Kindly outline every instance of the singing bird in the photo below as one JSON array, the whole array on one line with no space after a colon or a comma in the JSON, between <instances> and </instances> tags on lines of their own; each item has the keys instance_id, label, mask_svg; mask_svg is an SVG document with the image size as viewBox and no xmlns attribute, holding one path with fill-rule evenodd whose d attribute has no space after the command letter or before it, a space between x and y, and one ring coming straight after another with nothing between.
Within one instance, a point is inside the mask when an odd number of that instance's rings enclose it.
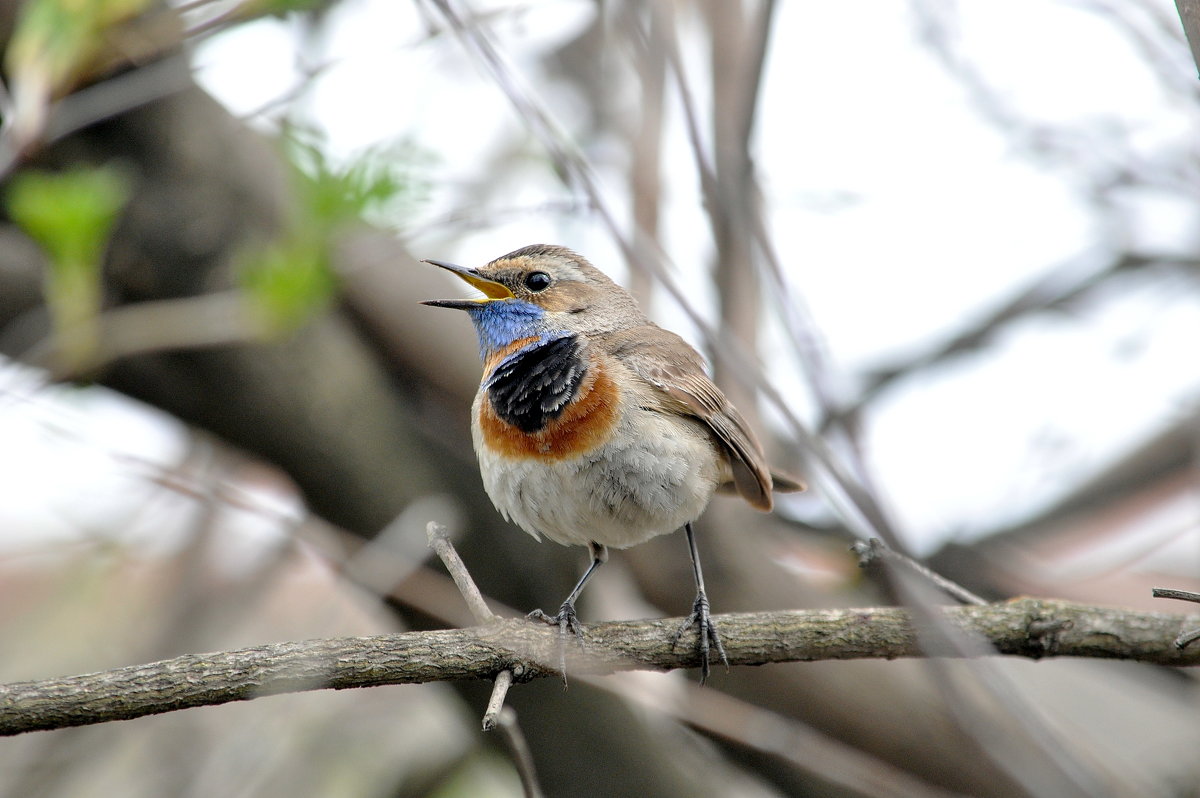
<instances>
[{"instance_id":1,"label":"singing bird","mask_svg":"<svg viewBox=\"0 0 1200 798\"><path fill-rule=\"evenodd\" d=\"M536 610L530 614L556 624L562 633L582 634L574 606L587 581L608 556L608 547L623 549L684 527L697 591L690 615L672 637L675 644L692 625L698 626L701 684L708 678L712 648L727 665L724 646L712 620L692 525L717 491L734 491L756 509L770 511L774 492L803 490L801 482L771 471L758 441L744 419L707 375L702 357L679 336L656 325L641 312L632 296L576 252L560 246L532 244L475 269L435 260L425 261L449 271L484 294L476 299L429 300L422 304L467 311L478 335L484 374L471 410L473 440L486 492L502 515L535 537L589 548L592 562L553 617Z\"/></svg>"}]
</instances>

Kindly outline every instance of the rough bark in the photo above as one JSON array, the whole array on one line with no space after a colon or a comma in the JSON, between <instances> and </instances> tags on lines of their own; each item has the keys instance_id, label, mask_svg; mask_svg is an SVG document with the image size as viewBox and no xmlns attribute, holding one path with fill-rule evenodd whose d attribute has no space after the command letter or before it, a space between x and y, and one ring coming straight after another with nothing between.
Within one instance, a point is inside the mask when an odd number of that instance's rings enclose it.
<instances>
[{"instance_id":1,"label":"rough bark","mask_svg":"<svg viewBox=\"0 0 1200 798\"><path fill-rule=\"evenodd\" d=\"M558 675L559 655L565 654L568 673L579 677L639 669L671 670L696 664L691 645L672 646L671 638L681 619L613 622L589 626L580 644L560 640L555 629L522 619L504 619L481 627L280 643L232 651L190 655L96 673L0 686L0 735L129 719L176 710L296 691L493 678L501 670L512 669L519 680ZM1025 657L1068 656L1132 660L1170 666L1200 665L1200 647L1180 649L1173 642L1193 621L1181 615L1130 612L1049 600L1023 599L1005 603L944 608L945 628L937 630L936 638L962 631L966 646L935 647L939 655L991 652ZM932 649L929 636L915 628L910 613L901 607L730 614L717 617L731 666L836 659L917 657Z\"/></svg>"}]
</instances>

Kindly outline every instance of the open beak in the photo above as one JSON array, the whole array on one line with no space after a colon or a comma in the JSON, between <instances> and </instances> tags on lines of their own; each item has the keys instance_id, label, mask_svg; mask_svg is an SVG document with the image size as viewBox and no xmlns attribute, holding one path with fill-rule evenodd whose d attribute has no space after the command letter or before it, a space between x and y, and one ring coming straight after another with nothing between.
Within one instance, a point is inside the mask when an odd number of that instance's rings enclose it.
<instances>
[{"instance_id":1,"label":"open beak","mask_svg":"<svg viewBox=\"0 0 1200 798\"><path fill-rule=\"evenodd\" d=\"M500 300L512 298L515 294L503 284L484 277L476 270L450 263L430 259L422 261L437 266L451 272L484 294L482 298L451 300L428 300L420 303L431 306L466 310L494 300Z\"/></svg>"}]
</instances>

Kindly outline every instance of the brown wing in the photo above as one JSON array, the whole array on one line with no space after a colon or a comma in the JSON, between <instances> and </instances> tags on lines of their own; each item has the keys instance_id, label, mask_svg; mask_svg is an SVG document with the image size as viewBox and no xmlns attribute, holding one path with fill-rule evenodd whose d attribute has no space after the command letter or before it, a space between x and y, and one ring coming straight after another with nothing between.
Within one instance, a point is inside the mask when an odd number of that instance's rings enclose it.
<instances>
[{"instance_id":1,"label":"brown wing","mask_svg":"<svg viewBox=\"0 0 1200 798\"><path fill-rule=\"evenodd\" d=\"M656 326L648 325L616 334L610 351L626 365L665 394L667 407L675 412L697 418L707 426L728 453L736 491L752 506L765 511L772 508L772 477L759 443L742 416L706 374L703 361L699 354L679 336ZM788 485L797 484L784 477Z\"/></svg>"}]
</instances>

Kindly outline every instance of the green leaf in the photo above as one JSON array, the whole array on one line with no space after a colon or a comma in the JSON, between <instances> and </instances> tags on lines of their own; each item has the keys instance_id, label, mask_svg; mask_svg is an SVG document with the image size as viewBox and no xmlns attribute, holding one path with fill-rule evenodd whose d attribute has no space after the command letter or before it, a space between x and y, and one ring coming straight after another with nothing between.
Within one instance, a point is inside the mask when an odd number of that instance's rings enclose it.
<instances>
[{"instance_id":1,"label":"green leaf","mask_svg":"<svg viewBox=\"0 0 1200 798\"><path fill-rule=\"evenodd\" d=\"M326 306L337 291L337 279L331 265L330 246L344 228L386 208L393 208L410 196L414 181L407 177L416 149L395 150L386 155L375 149L343 165L336 165L326 156L320 136L309 131L292 129L285 138L288 156L293 165L291 197L295 198L287 225L281 236L269 245L248 249L240 260L238 272L243 289L268 331L279 333L293 330Z\"/></svg>"},{"instance_id":2,"label":"green leaf","mask_svg":"<svg viewBox=\"0 0 1200 798\"><path fill-rule=\"evenodd\" d=\"M113 225L128 196L127 182L114 168L81 168L58 173L25 172L12 179L7 196L7 206L12 219L45 250L54 269L92 268L98 265Z\"/></svg>"},{"instance_id":3,"label":"green leaf","mask_svg":"<svg viewBox=\"0 0 1200 798\"><path fill-rule=\"evenodd\" d=\"M403 213L405 204L419 199L425 188L416 175L418 164L432 159L432 155L405 141L366 150L342 163L336 162L325 153L324 142L316 132L293 128L285 140L289 157L299 173L296 177L303 206L301 212L309 215L310 221L331 230L339 226L366 218L376 223L387 221L381 217Z\"/></svg>"},{"instance_id":4,"label":"green leaf","mask_svg":"<svg viewBox=\"0 0 1200 798\"><path fill-rule=\"evenodd\" d=\"M237 10L238 15L243 18L250 18L261 15L269 15L280 16L295 12L317 11L326 4L326 0L248 0L240 5Z\"/></svg>"},{"instance_id":5,"label":"green leaf","mask_svg":"<svg viewBox=\"0 0 1200 798\"><path fill-rule=\"evenodd\" d=\"M244 256L238 273L244 290L268 331L283 332L293 330L326 305L335 292L336 284L329 262L324 241L308 236L296 236L273 243Z\"/></svg>"},{"instance_id":6,"label":"green leaf","mask_svg":"<svg viewBox=\"0 0 1200 798\"><path fill-rule=\"evenodd\" d=\"M150 5L149 0L27 0L20 9L20 15L5 55L5 64L14 84L34 83L45 87L52 94L64 89L80 77L79 72L107 40L106 34L113 28L137 16Z\"/></svg>"},{"instance_id":7,"label":"green leaf","mask_svg":"<svg viewBox=\"0 0 1200 798\"><path fill-rule=\"evenodd\" d=\"M102 301L101 278L102 261L113 226L128 197L128 184L116 170L109 168L77 168L62 173L26 172L15 177L8 188L6 200L9 215L46 253L49 266L44 285L48 305L66 366L72 370L84 365L98 345L98 318Z\"/></svg>"}]
</instances>

